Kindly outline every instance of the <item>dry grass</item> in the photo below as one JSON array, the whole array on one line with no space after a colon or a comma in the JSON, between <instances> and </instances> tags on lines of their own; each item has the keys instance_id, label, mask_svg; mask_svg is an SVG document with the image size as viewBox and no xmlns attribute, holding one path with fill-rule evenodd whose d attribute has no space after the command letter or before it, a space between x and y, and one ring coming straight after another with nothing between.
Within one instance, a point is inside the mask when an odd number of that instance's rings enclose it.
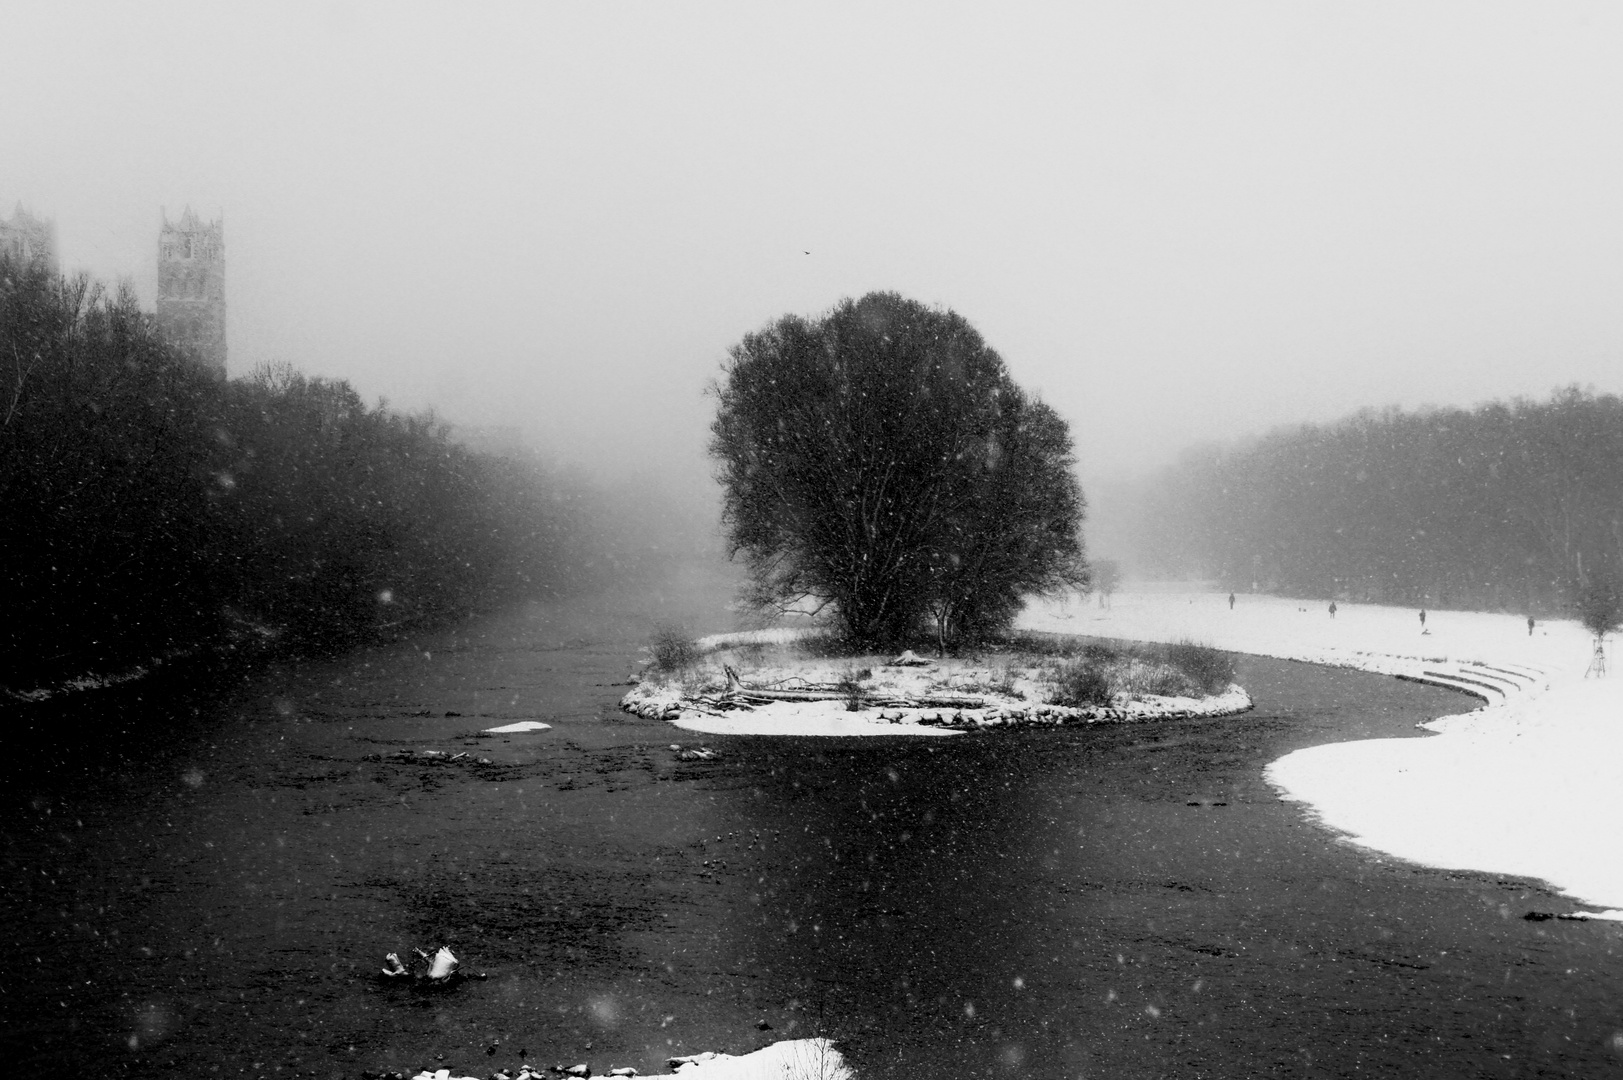
<instances>
[{"instance_id":1,"label":"dry grass","mask_svg":"<svg viewBox=\"0 0 1623 1080\"><path fill-rule=\"evenodd\" d=\"M1072 707L1110 705L1116 691L1099 664L1079 657L1074 659L1047 660L1042 668L1049 686L1047 697L1049 703Z\"/></svg>"},{"instance_id":2,"label":"dry grass","mask_svg":"<svg viewBox=\"0 0 1623 1080\"><path fill-rule=\"evenodd\" d=\"M816 687L841 695L848 710L859 711L876 695L919 696L946 694L983 697L993 704L1040 702L1076 707L1108 705L1148 697L1200 697L1222 692L1234 679L1232 658L1210 647L1187 642L1167 646L1030 635L1015 637L979 656L931 658L921 667L894 666L894 657L852 653L833 635L819 634L784 642L750 642L731 645L706 653L678 630L663 630L650 648L651 662L643 677L646 682L679 686L684 697L721 693L727 686L726 668L731 667L747 685L762 689Z\"/></svg>"},{"instance_id":3,"label":"dry grass","mask_svg":"<svg viewBox=\"0 0 1623 1080\"><path fill-rule=\"evenodd\" d=\"M665 673L678 673L686 670L699 661L703 653L696 642L681 626L661 625L656 628L648 649L651 657L651 665L654 670Z\"/></svg>"}]
</instances>

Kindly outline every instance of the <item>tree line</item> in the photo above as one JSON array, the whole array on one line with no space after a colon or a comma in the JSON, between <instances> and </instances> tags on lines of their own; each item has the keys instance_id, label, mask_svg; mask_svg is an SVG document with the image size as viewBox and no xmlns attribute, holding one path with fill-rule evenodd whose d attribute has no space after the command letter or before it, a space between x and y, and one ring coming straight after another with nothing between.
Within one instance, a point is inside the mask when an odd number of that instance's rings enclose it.
<instances>
[{"instance_id":1,"label":"tree line","mask_svg":"<svg viewBox=\"0 0 1623 1080\"><path fill-rule=\"evenodd\" d=\"M593 585L588 562L610 571L589 525L590 493L533 462L475 453L454 442L442 423L366 404L345 381L304 376L288 366L262 368L249 378L223 381L162 340L127 288L112 293L83 276L64 280L39 267L0 262L0 690L19 691L217 645L300 649L351 645L455 616L502 598Z\"/></svg>"},{"instance_id":2,"label":"tree line","mask_svg":"<svg viewBox=\"0 0 1623 1080\"><path fill-rule=\"evenodd\" d=\"M1494 402L1472 409L1366 411L1329 425L1301 425L1231 446L1210 446L1189 452L1152 485L1139 508L1133 542L1144 569L1166 575L1197 575L1218 580L1224 588L1298 596L1548 614L1572 613L1584 596L1607 592L1623 577L1623 398L1570 387L1543 401Z\"/></svg>"}]
</instances>

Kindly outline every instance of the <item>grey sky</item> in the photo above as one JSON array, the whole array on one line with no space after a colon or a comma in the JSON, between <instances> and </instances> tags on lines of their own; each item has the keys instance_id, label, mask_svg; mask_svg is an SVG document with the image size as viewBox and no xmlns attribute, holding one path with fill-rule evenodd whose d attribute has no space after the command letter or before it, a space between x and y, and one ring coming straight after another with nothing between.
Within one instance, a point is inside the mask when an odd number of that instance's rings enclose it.
<instances>
[{"instance_id":1,"label":"grey sky","mask_svg":"<svg viewBox=\"0 0 1623 1080\"><path fill-rule=\"evenodd\" d=\"M65 266L132 281L150 305L159 206L226 215L232 371L279 358L411 408L432 405L452 420L523 425L535 443L614 470L699 474L709 406L700 392L738 336L785 312L818 313L840 297L883 287L958 309L1074 426L1086 478L1159 463L1188 442L1392 403L1467 404L1577 382L1623 390L1623 7L1567 3L876 5L811 4L481 5L7 5L0 82L0 213L17 200L57 222Z\"/></svg>"}]
</instances>

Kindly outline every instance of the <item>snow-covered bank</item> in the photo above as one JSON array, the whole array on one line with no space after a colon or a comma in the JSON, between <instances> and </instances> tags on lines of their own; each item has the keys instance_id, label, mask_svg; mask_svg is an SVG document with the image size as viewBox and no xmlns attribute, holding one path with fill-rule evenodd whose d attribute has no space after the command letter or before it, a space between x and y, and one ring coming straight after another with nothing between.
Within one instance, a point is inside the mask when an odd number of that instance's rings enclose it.
<instances>
[{"instance_id":1,"label":"snow-covered bank","mask_svg":"<svg viewBox=\"0 0 1623 1080\"><path fill-rule=\"evenodd\" d=\"M1616 836L1623 827L1623 672L1601 681L1583 678L1591 657L1590 635L1570 620L1536 624L1531 635L1524 617L1430 610L1423 625L1417 609L1340 603L1333 618L1325 604L1251 595L1237 597L1232 610L1224 593L1124 593L1107 610L1079 599L1034 605L1021 616L1021 628L1147 641L1193 640L1238 652L1337 665L1419 679L1475 694L1487 705L1426 724L1441 737L1332 744L1295 752L1270 765L1267 775L1286 798L1305 803L1319 820L1363 845L1426 865L1541 878L1589 905L1623 909L1623 860L1615 855Z\"/></svg>"},{"instance_id":2,"label":"snow-covered bank","mask_svg":"<svg viewBox=\"0 0 1623 1080\"><path fill-rule=\"evenodd\" d=\"M781 1041L742 1056L711 1052L669 1059L668 1065L674 1072L647 1076L645 1080L668 1080L679 1077L683 1080L852 1080L853 1074L831 1041L821 1037ZM494 1075L512 1080L547 1080L560 1074L605 1080L609 1077L638 1075L634 1069L620 1068L600 1074L583 1065L548 1069L526 1065L512 1071L498 1070ZM411 1080L481 1080L473 1076L464 1076L450 1069L424 1070L412 1076Z\"/></svg>"},{"instance_id":3,"label":"snow-covered bank","mask_svg":"<svg viewBox=\"0 0 1623 1080\"><path fill-rule=\"evenodd\" d=\"M134 664L114 672L81 675L22 690L0 685L0 700L34 704L72 694L111 688L146 678L156 669L166 665L196 657L202 652L200 648L174 650L140 664Z\"/></svg>"},{"instance_id":4,"label":"snow-covered bank","mask_svg":"<svg viewBox=\"0 0 1623 1080\"><path fill-rule=\"evenodd\" d=\"M703 688L731 669L717 663L716 655L742 663L738 656L721 650L758 649L787 645L810 630L779 629L712 635L694 643L702 659L684 673L645 678L621 699L621 708L647 719L661 719L692 732L720 735L785 735L851 737L888 735L943 736L993 728L1127 722L1139 720L1231 715L1251 709L1250 696L1238 685L1204 697L1128 692L1115 693L1109 704L1071 706L1047 703L1046 691L1037 672L1018 662L996 665L953 658L932 661L910 656L907 664L871 657L872 666L862 669L861 692L869 704L849 708L846 700L824 693L824 700L764 700L721 694ZM849 676L853 659L816 661L803 657L756 672L761 688L828 687Z\"/></svg>"}]
</instances>

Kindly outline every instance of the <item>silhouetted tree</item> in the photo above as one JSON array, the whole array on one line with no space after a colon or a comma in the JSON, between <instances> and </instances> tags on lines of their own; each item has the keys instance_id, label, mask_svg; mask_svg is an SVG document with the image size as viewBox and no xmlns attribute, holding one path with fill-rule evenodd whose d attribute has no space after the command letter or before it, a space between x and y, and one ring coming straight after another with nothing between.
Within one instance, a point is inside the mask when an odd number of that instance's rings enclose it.
<instances>
[{"instance_id":1,"label":"silhouetted tree","mask_svg":"<svg viewBox=\"0 0 1623 1080\"><path fill-rule=\"evenodd\" d=\"M1119 588L1122 581L1122 573L1118 562L1110 559L1095 560L1091 565L1092 577L1091 585L1099 597L1099 606L1104 607L1110 606L1110 599Z\"/></svg>"},{"instance_id":2,"label":"silhouetted tree","mask_svg":"<svg viewBox=\"0 0 1623 1080\"><path fill-rule=\"evenodd\" d=\"M0 261L0 362L10 375L0 428L0 654L0 686L39 676L66 676L100 664L125 664L185 646L201 626L212 627L212 601L198 553L209 532L204 494L210 471L211 380L165 348L127 290L111 297L84 277L62 280L42 268Z\"/></svg>"},{"instance_id":3,"label":"silhouetted tree","mask_svg":"<svg viewBox=\"0 0 1623 1080\"><path fill-rule=\"evenodd\" d=\"M1609 565L1603 568L1588 571L1576 588L1574 610L1581 624L1599 640L1623 627L1623 578Z\"/></svg>"},{"instance_id":4,"label":"silhouetted tree","mask_svg":"<svg viewBox=\"0 0 1623 1080\"><path fill-rule=\"evenodd\" d=\"M434 419L367 406L346 382L305 377L285 365L230 382L217 379L163 341L127 289L111 296L84 277L66 279L0 258L0 613L0 697L222 643L338 647L451 617L510 597L603 584L607 575L583 572L589 553L602 550L580 489L532 463L498 459L457 445Z\"/></svg>"},{"instance_id":5,"label":"silhouetted tree","mask_svg":"<svg viewBox=\"0 0 1623 1080\"><path fill-rule=\"evenodd\" d=\"M1014 385L1001 359L962 317L887 293L873 293L812 320L788 315L734 345L720 385L710 453L718 460L732 553L747 559L756 603L832 605L847 635L861 642L893 643L932 625L939 644L970 640L1008 625L1025 594L1078 584L1086 579L1079 531L1084 509L1066 424L1052 410Z\"/></svg>"}]
</instances>

